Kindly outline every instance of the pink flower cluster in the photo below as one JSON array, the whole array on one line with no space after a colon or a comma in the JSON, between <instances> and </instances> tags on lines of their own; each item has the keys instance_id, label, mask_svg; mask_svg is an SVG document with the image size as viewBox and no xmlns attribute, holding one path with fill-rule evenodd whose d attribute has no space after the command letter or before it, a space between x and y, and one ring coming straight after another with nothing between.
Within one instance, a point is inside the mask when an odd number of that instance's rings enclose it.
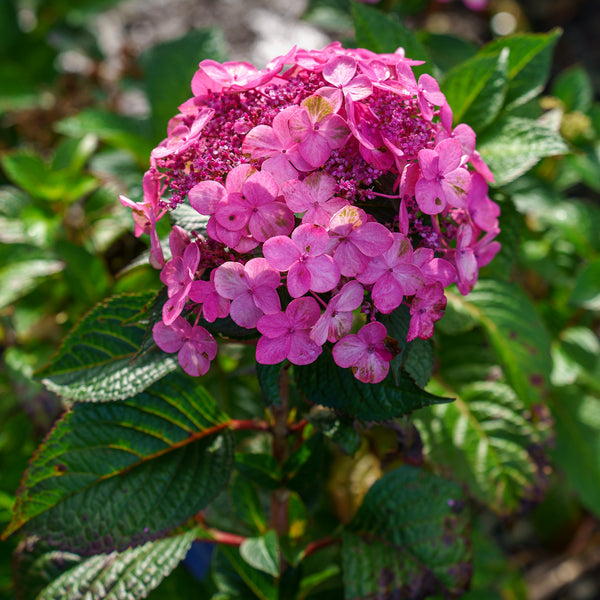
<instances>
[{"instance_id":1,"label":"pink flower cluster","mask_svg":"<svg viewBox=\"0 0 600 600\"><path fill-rule=\"evenodd\" d=\"M310 364L327 348L340 368L350 368L359 380L376 384L387 376L395 345L376 315L390 313L405 304L412 314L407 340L430 337L445 308L444 288L454 282L464 295L472 289L480 269L498 252L498 206L489 199L487 183L494 179L475 148L475 133L465 123L452 128L452 112L434 77L425 74L416 79L412 67L419 62L406 59L402 48L391 54L378 54L362 49L345 49L337 42L319 51L293 49L260 70L247 63L202 61L192 81L192 96L169 123L167 138L151 153L151 165L145 177L143 202L135 203L122 196L121 203L133 209L137 235L151 234L151 264L159 269L168 293L162 320L153 329L155 343L166 352L177 352L184 371L197 376L207 372L218 345L199 319L209 322L228 316L240 327L257 331L256 360L265 365L287 360L297 365ZM173 225L169 239L170 259L156 233L157 220L184 201L207 220L206 231L190 232Z\"/></svg>"}]
</instances>

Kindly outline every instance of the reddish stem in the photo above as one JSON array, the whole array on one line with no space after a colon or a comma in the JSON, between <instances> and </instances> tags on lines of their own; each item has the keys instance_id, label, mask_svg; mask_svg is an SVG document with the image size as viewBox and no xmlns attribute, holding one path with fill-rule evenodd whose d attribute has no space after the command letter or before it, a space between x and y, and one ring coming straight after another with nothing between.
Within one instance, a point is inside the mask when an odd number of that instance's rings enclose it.
<instances>
[{"instance_id":1,"label":"reddish stem","mask_svg":"<svg viewBox=\"0 0 600 600\"><path fill-rule=\"evenodd\" d=\"M303 557L306 557L323 548L336 544L340 543L340 538L324 537L326 538L309 543L303 553Z\"/></svg>"},{"instance_id":2,"label":"reddish stem","mask_svg":"<svg viewBox=\"0 0 600 600\"><path fill-rule=\"evenodd\" d=\"M255 419L249 420L239 420L232 419L230 422L230 429L235 430L247 430L264 431L268 431L270 428L269 424L265 421Z\"/></svg>"}]
</instances>

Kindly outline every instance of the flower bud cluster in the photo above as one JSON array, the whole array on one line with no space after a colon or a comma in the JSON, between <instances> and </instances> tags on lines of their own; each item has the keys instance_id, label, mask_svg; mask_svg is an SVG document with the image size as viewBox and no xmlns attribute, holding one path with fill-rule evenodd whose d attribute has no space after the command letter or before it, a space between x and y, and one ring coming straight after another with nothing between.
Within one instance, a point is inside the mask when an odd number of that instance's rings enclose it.
<instances>
[{"instance_id":1,"label":"flower bud cluster","mask_svg":"<svg viewBox=\"0 0 600 600\"><path fill-rule=\"evenodd\" d=\"M144 178L144 201L137 203L121 196L121 202L133 209L137 232L151 235L151 264L159 269L168 293L162 320L153 327L154 341L166 352L177 352L184 371L196 376L206 373L218 347L210 333L198 323L229 316L239 327L258 330L257 362L271 365L287 359L297 365L310 364L331 344L334 361L364 382L377 383L386 377L395 348L377 314L388 314L405 304L412 315L407 339L429 338L446 305L444 289L453 282L466 295L476 282L479 268L489 262L498 251L498 206L488 198L488 183L494 178L475 148L475 133L465 123L452 128L452 112L435 79L424 73L417 80L411 68L420 62L407 59L401 48L392 54L378 54L362 49L344 49L338 42L316 52L295 48L260 71L248 63L202 61L192 81L192 96L169 123L167 138L151 153L151 166ZM183 202L207 219L206 231L192 233L173 225L169 239L170 257L167 261L155 228L159 218ZM194 326L182 314L197 316Z\"/></svg>"}]
</instances>

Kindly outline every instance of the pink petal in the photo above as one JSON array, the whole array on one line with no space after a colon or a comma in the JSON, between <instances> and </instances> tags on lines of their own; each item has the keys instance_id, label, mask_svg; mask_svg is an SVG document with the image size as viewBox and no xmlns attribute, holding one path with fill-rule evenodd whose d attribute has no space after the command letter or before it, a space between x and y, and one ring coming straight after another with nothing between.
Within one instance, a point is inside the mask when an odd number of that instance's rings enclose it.
<instances>
[{"instance_id":1,"label":"pink petal","mask_svg":"<svg viewBox=\"0 0 600 600\"><path fill-rule=\"evenodd\" d=\"M373 86L371 81L366 75L359 75L350 82L344 89L345 92L354 102L365 98L371 95L373 91Z\"/></svg>"},{"instance_id":2,"label":"pink petal","mask_svg":"<svg viewBox=\"0 0 600 600\"><path fill-rule=\"evenodd\" d=\"M387 335L387 329L383 324L377 321L373 321L364 325L357 334L360 339L367 345L381 344Z\"/></svg>"},{"instance_id":3,"label":"pink petal","mask_svg":"<svg viewBox=\"0 0 600 600\"><path fill-rule=\"evenodd\" d=\"M282 337L274 338L261 337L258 341L256 349L256 359L259 364L276 364L286 359L291 345L291 337L289 334Z\"/></svg>"},{"instance_id":4,"label":"pink petal","mask_svg":"<svg viewBox=\"0 0 600 600\"><path fill-rule=\"evenodd\" d=\"M267 286L275 289L280 283L280 276L278 272L271 267L265 258L260 257L251 259L245 264L244 268L253 286Z\"/></svg>"},{"instance_id":5,"label":"pink petal","mask_svg":"<svg viewBox=\"0 0 600 600\"><path fill-rule=\"evenodd\" d=\"M321 226L309 223L298 226L293 232L291 238L301 252L308 256L318 256L326 251L329 244L329 236L326 230Z\"/></svg>"},{"instance_id":6,"label":"pink petal","mask_svg":"<svg viewBox=\"0 0 600 600\"><path fill-rule=\"evenodd\" d=\"M165 302L162 309L162 318L165 325L170 325L178 318L186 304L188 297L189 285L188 288L184 288L178 293L174 295Z\"/></svg>"},{"instance_id":7,"label":"pink petal","mask_svg":"<svg viewBox=\"0 0 600 600\"><path fill-rule=\"evenodd\" d=\"M403 291L397 279L391 273L387 273L377 280L373 286L372 297L376 308L386 315L391 312L401 304L403 297Z\"/></svg>"},{"instance_id":8,"label":"pink petal","mask_svg":"<svg viewBox=\"0 0 600 600\"><path fill-rule=\"evenodd\" d=\"M250 164L240 164L229 172L226 178L225 187L229 194L236 193L241 193L243 185L250 176L255 173L255 169Z\"/></svg>"},{"instance_id":9,"label":"pink petal","mask_svg":"<svg viewBox=\"0 0 600 600\"><path fill-rule=\"evenodd\" d=\"M322 351L322 348L316 344L310 338L307 332L300 331L291 336L290 344L290 348L287 354L287 358L294 364L299 365L304 365L309 364L315 361Z\"/></svg>"},{"instance_id":10,"label":"pink petal","mask_svg":"<svg viewBox=\"0 0 600 600\"><path fill-rule=\"evenodd\" d=\"M462 148L460 142L457 140L452 138L448 138L437 145L435 149L439 156L439 170L441 173L446 174L458 168L461 162L462 156Z\"/></svg>"},{"instance_id":11,"label":"pink petal","mask_svg":"<svg viewBox=\"0 0 600 600\"><path fill-rule=\"evenodd\" d=\"M390 231L384 226L379 223L373 222L369 222L354 229L349 236L353 244L355 244L364 255L371 257L377 256L388 250L392 245L393 241L393 237Z\"/></svg>"},{"instance_id":12,"label":"pink petal","mask_svg":"<svg viewBox=\"0 0 600 600\"><path fill-rule=\"evenodd\" d=\"M190 204L195 210L201 214L210 215L214 213L217 206L220 202L226 198L227 192L224 186L217 182L213 181L202 181L190 189L188 196Z\"/></svg>"},{"instance_id":13,"label":"pink petal","mask_svg":"<svg viewBox=\"0 0 600 600\"><path fill-rule=\"evenodd\" d=\"M283 202L273 202L262 206L257 211L251 214L248 224L248 228L253 237L261 243L275 236L286 235L293 230L295 219L293 214Z\"/></svg>"},{"instance_id":14,"label":"pink petal","mask_svg":"<svg viewBox=\"0 0 600 600\"><path fill-rule=\"evenodd\" d=\"M246 200L250 206L259 206L273 202L278 194L278 187L272 176L267 172L260 172L255 173L249 177L243 185L242 190Z\"/></svg>"},{"instance_id":15,"label":"pink petal","mask_svg":"<svg viewBox=\"0 0 600 600\"><path fill-rule=\"evenodd\" d=\"M259 332L268 338L278 338L287 333L290 327L290 319L282 312L266 315L260 318L257 324L257 328Z\"/></svg>"},{"instance_id":16,"label":"pink petal","mask_svg":"<svg viewBox=\"0 0 600 600\"><path fill-rule=\"evenodd\" d=\"M458 168L447 174L442 181L441 185L445 195L446 202L453 207L462 208L466 207L467 196L471 183L471 175L465 168Z\"/></svg>"},{"instance_id":17,"label":"pink petal","mask_svg":"<svg viewBox=\"0 0 600 600\"><path fill-rule=\"evenodd\" d=\"M248 291L245 292L232 300L230 308L230 315L233 321L240 326L249 329L255 328L258 321L264 313L261 309L257 307L253 297Z\"/></svg>"},{"instance_id":18,"label":"pink petal","mask_svg":"<svg viewBox=\"0 0 600 600\"><path fill-rule=\"evenodd\" d=\"M348 368L358 363L366 352L366 347L364 342L355 334L349 334L337 342L332 350L333 358L337 365L343 368Z\"/></svg>"},{"instance_id":19,"label":"pink petal","mask_svg":"<svg viewBox=\"0 0 600 600\"><path fill-rule=\"evenodd\" d=\"M437 151L429 149L424 149L419 151L418 156L418 161L423 177L428 180L434 179L438 176L439 170L439 155Z\"/></svg>"},{"instance_id":20,"label":"pink petal","mask_svg":"<svg viewBox=\"0 0 600 600\"><path fill-rule=\"evenodd\" d=\"M200 326L193 326L189 338L190 343L197 347L201 352L205 353L210 360L213 360L216 356L218 348L217 343L209 332L204 328Z\"/></svg>"},{"instance_id":21,"label":"pink petal","mask_svg":"<svg viewBox=\"0 0 600 600\"><path fill-rule=\"evenodd\" d=\"M322 293L332 290L338 284L340 277L340 271L337 265L329 255L323 255L309 258L305 263L310 273L310 289L315 292Z\"/></svg>"},{"instance_id":22,"label":"pink petal","mask_svg":"<svg viewBox=\"0 0 600 600\"><path fill-rule=\"evenodd\" d=\"M219 204L216 209L214 215L220 226L229 231L240 231L247 225L251 209L235 200L228 200ZM228 196L231 199L232 195Z\"/></svg>"},{"instance_id":23,"label":"pink petal","mask_svg":"<svg viewBox=\"0 0 600 600\"><path fill-rule=\"evenodd\" d=\"M354 370L354 376L359 380L365 383L378 383L384 380L389 371L389 362L380 358L376 353L366 354L365 359L358 364Z\"/></svg>"},{"instance_id":24,"label":"pink petal","mask_svg":"<svg viewBox=\"0 0 600 600\"><path fill-rule=\"evenodd\" d=\"M171 353L179 351L191 331L191 327L184 318L179 317L172 325L168 326L161 322L156 323L153 328L153 338L159 348L165 352Z\"/></svg>"},{"instance_id":25,"label":"pink petal","mask_svg":"<svg viewBox=\"0 0 600 600\"><path fill-rule=\"evenodd\" d=\"M263 252L264 256L271 266L280 271L287 271L293 264L299 260L301 254L297 246L290 238L283 236L277 236L266 240L263 246Z\"/></svg>"},{"instance_id":26,"label":"pink petal","mask_svg":"<svg viewBox=\"0 0 600 600\"><path fill-rule=\"evenodd\" d=\"M350 277L356 276L360 279L358 275L366 269L370 259L362 253L348 238L339 244L335 250L334 259L339 268L342 275Z\"/></svg>"},{"instance_id":27,"label":"pink petal","mask_svg":"<svg viewBox=\"0 0 600 600\"><path fill-rule=\"evenodd\" d=\"M229 261L221 265L216 269L214 277L214 285L217 292L224 298L233 299L247 291L249 286L246 273L242 264Z\"/></svg>"},{"instance_id":28,"label":"pink petal","mask_svg":"<svg viewBox=\"0 0 600 600\"><path fill-rule=\"evenodd\" d=\"M358 281L352 280L344 285L332 301L337 298L335 306L337 311L352 311L358 308L362 304L364 297L364 288Z\"/></svg>"},{"instance_id":29,"label":"pink petal","mask_svg":"<svg viewBox=\"0 0 600 600\"><path fill-rule=\"evenodd\" d=\"M343 146L347 140L350 134L350 130L345 120L340 116L336 114L332 114L325 117L319 124L319 133L324 136L330 148L334 149Z\"/></svg>"},{"instance_id":30,"label":"pink petal","mask_svg":"<svg viewBox=\"0 0 600 600\"><path fill-rule=\"evenodd\" d=\"M432 215L442 212L446 206L444 190L440 184L434 181L420 178L415 186L415 198L419 207L424 213Z\"/></svg>"},{"instance_id":31,"label":"pink petal","mask_svg":"<svg viewBox=\"0 0 600 600\"><path fill-rule=\"evenodd\" d=\"M248 132L242 144L242 152L249 155L253 158L257 159L259 158L270 157L282 150L283 146L278 136L273 128L265 125L259 125Z\"/></svg>"},{"instance_id":32,"label":"pink petal","mask_svg":"<svg viewBox=\"0 0 600 600\"><path fill-rule=\"evenodd\" d=\"M318 168L324 164L331 154L331 148L327 138L320 133L310 131L299 144L298 149L302 158L314 169Z\"/></svg>"},{"instance_id":33,"label":"pink petal","mask_svg":"<svg viewBox=\"0 0 600 600\"><path fill-rule=\"evenodd\" d=\"M319 306L316 300L311 297L303 297L291 301L286 310L286 314L295 329L309 329L315 324L321 314Z\"/></svg>"},{"instance_id":34,"label":"pink petal","mask_svg":"<svg viewBox=\"0 0 600 600\"><path fill-rule=\"evenodd\" d=\"M298 298L305 295L311 287L311 273L304 262L295 262L289 270L287 277L287 287L290 294L293 298Z\"/></svg>"},{"instance_id":35,"label":"pink petal","mask_svg":"<svg viewBox=\"0 0 600 600\"><path fill-rule=\"evenodd\" d=\"M262 286L254 289L254 301L264 314L273 314L281 311L281 305L279 296L274 288Z\"/></svg>"},{"instance_id":36,"label":"pink petal","mask_svg":"<svg viewBox=\"0 0 600 600\"><path fill-rule=\"evenodd\" d=\"M210 365L210 361L205 353L193 344L189 342L185 342L178 354L178 359L181 366L186 373L192 376L198 376L206 374L208 372Z\"/></svg>"},{"instance_id":37,"label":"pink petal","mask_svg":"<svg viewBox=\"0 0 600 600\"><path fill-rule=\"evenodd\" d=\"M340 87L350 82L356 72L357 64L355 59L346 55L341 55L327 62L323 69L322 73L325 80L335 86Z\"/></svg>"}]
</instances>

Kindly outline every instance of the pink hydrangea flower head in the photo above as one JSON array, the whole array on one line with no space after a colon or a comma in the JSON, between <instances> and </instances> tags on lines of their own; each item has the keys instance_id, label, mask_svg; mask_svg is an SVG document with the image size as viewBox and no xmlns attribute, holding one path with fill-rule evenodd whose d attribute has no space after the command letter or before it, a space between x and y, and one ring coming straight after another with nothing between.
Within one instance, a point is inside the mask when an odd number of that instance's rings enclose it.
<instances>
[{"instance_id":1,"label":"pink hydrangea flower head","mask_svg":"<svg viewBox=\"0 0 600 600\"><path fill-rule=\"evenodd\" d=\"M349 334L336 343L333 349L333 357L336 363L343 368L351 368L356 378L365 383L377 383L385 379L389 371L389 364L394 355L386 348L385 341L388 332L382 323L374 321L365 325L355 334Z\"/></svg>"}]
</instances>

